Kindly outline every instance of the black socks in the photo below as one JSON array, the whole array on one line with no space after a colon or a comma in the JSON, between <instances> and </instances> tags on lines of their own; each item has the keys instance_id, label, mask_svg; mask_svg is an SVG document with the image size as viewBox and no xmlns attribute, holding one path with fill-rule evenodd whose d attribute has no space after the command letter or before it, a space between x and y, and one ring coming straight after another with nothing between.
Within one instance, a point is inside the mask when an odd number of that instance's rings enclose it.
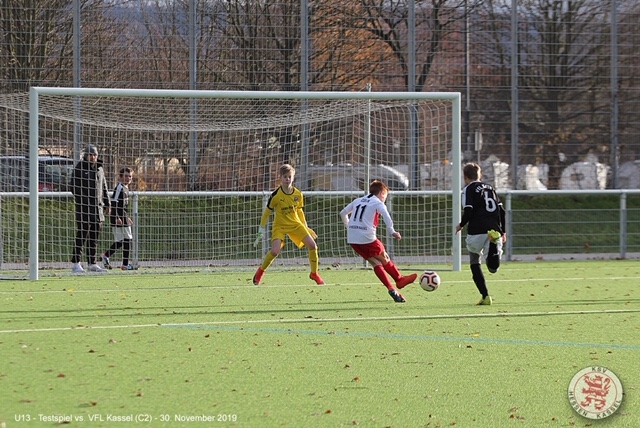
<instances>
[{"instance_id":1,"label":"black socks","mask_svg":"<svg viewBox=\"0 0 640 428\"><path fill-rule=\"evenodd\" d=\"M470 267L472 273L472 277L475 284L478 290L481 294L483 298L489 295L484 276L482 272L481 264L471 264Z\"/></svg>"},{"instance_id":2,"label":"black socks","mask_svg":"<svg viewBox=\"0 0 640 428\"><path fill-rule=\"evenodd\" d=\"M496 243L491 242L489 245L488 258L487 256L486 263L487 267L490 273L496 273L500 266L500 257L498 253L498 249Z\"/></svg>"}]
</instances>

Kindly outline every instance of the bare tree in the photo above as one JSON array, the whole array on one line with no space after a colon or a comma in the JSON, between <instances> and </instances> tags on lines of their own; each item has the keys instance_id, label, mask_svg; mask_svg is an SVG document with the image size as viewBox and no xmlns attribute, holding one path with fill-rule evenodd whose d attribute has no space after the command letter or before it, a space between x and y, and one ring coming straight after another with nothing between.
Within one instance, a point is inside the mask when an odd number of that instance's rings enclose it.
<instances>
[{"instance_id":1,"label":"bare tree","mask_svg":"<svg viewBox=\"0 0 640 428\"><path fill-rule=\"evenodd\" d=\"M527 0L518 2L518 40L519 138L518 152L521 164L549 164L549 187L556 188L564 165L579 159L591 151L600 151L601 156L608 151L608 140L594 141L594 135L606 135L610 125L609 48L609 3L590 0ZM511 109L510 85L511 61L511 7L499 1L487 1L482 11L474 19L473 62L477 64L485 83L490 79L495 83L486 85L486 92L475 91L477 103L473 109L482 113L482 126L486 134L492 135L495 142L508 141L509 128L504 126ZM502 148L502 155L510 149L506 143Z\"/></svg>"},{"instance_id":2,"label":"bare tree","mask_svg":"<svg viewBox=\"0 0 640 428\"><path fill-rule=\"evenodd\" d=\"M476 7L478 0L430 0L415 3L415 55L416 59L415 82L415 90L420 92L424 89L437 57L448 37L460 31L460 23L466 12ZM402 79L402 88L409 88L409 4L404 0L360 0L358 8L353 11L358 20L357 27L365 30L377 40L379 46L385 46L386 56L384 60L388 69L391 64L395 64L395 70Z\"/></svg>"},{"instance_id":3,"label":"bare tree","mask_svg":"<svg viewBox=\"0 0 640 428\"><path fill-rule=\"evenodd\" d=\"M391 56L391 51L381 45L374 35L359 26L361 19L356 13L354 2L333 1L315 2L310 11L310 66L309 87L315 90L344 90L363 89L367 83L379 88L384 84L380 78L387 59Z\"/></svg>"},{"instance_id":4,"label":"bare tree","mask_svg":"<svg viewBox=\"0 0 640 428\"><path fill-rule=\"evenodd\" d=\"M633 0L623 0L619 7L619 35L618 39L619 53L618 65L619 75L618 91L619 101L619 148L620 162L633 161L640 159L640 140L638 136L640 132L640 124L638 120L638 113L640 109L640 99L638 95L638 86L640 82L637 71L640 62L640 58L637 53L637 47L640 43L640 3Z\"/></svg>"},{"instance_id":5,"label":"bare tree","mask_svg":"<svg viewBox=\"0 0 640 428\"><path fill-rule=\"evenodd\" d=\"M0 7L0 92L26 92L31 85L57 84L70 81L72 54L72 0L5 0Z\"/></svg>"}]
</instances>

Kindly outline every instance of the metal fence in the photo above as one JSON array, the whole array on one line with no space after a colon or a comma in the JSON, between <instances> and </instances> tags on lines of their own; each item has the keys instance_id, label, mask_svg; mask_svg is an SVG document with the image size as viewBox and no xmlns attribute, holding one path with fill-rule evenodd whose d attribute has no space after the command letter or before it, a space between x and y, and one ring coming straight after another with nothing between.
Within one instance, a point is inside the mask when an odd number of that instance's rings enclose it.
<instances>
[{"instance_id":1,"label":"metal fence","mask_svg":"<svg viewBox=\"0 0 640 428\"><path fill-rule=\"evenodd\" d=\"M168 270L219 269L250 270L255 268L267 247L255 249L252 244L266 193L254 192L240 194L199 192L168 194L143 192L134 194L132 212L135 236L131 261L144 269L140 272L154 273ZM504 261L514 261L593 259L640 259L640 190L570 191L531 192L514 190L500 193L507 211L507 239ZM399 263L427 266L451 266L455 259L453 252L459 248L457 240L462 240L462 261L466 260L463 236L453 234L453 226L461 216L441 208L452 204L437 202L442 198L451 198L450 194L427 192L398 191L391 193L387 202L398 230L402 231L403 239L395 243L381 224L380 237L386 242L388 252ZM61 192L41 193L41 227L39 233L40 269L43 276L69 271L69 261L74 235L73 202L70 194ZM345 229L336 213L355 196L354 192L308 192L306 205L308 218L319 236L320 252L323 267L362 264L346 244ZM0 273L27 277L29 273L29 223L24 221L27 205L28 193L0 193ZM289 244L279 258L279 263L301 267L307 256ZM100 249L108 248L112 235L106 226L101 235Z\"/></svg>"},{"instance_id":2,"label":"metal fence","mask_svg":"<svg viewBox=\"0 0 640 428\"><path fill-rule=\"evenodd\" d=\"M501 193L507 214L507 225L506 230L508 238L505 248L506 260L532 260L602 258L640 258L640 190L564 191L559 190L539 192L512 190ZM528 199L525 210L517 207L519 199ZM544 202L537 203L536 198Z\"/></svg>"},{"instance_id":3,"label":"metal fence","mask_svg":"<svg viewBox=\"0 0 640 428\"><path fill-rule=\"evenodd\" d=\"M370 86L373 91L455 91L464 94L464 160L479 160L506 176L504 188L535 189L575 189L638 188L640 184L640 120L637 48L640 31L640 3L635 0L446 0L426 2L399 0L288 0L269 3L261 0L183 0L161 1L121 0L6 0L0 6L0 97L27 91L30 86L117 87L170 89L358 91ZM0 115L0 155L24 155L28 142L12 133L15 119ZM42 141L43 153L61 142ZM395 145L395 141L381 141L380 145Z\"/></svg>"}]
</instances>

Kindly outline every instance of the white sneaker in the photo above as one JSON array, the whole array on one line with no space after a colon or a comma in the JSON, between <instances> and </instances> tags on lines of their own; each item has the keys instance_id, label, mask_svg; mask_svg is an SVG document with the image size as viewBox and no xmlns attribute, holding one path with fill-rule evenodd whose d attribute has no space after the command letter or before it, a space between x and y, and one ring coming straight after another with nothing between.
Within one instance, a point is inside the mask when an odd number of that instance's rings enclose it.
<instances>
[{"instance_id":1,"label":"white sneaker","mask_svg":"<svg viewBox=\"0 0 640 428\"><path fill-rule=\"evenodd\" d=\"M73 273L84 273L85 271L80 263L76 263L72 264L72 269L71 269Z\"/></svg>"},{"instance_id":2,"label":"white sneaker","mask_svg":"<svg viewBox=\"0 0 640 428\"><path fill-rule=\"evenodd\" d=\"M106 272L108 271L95 264L91 264L93 265L89 265L88 270L91 272L98 272L103 273L101 272Z\"/></svg>"}]
</instances>

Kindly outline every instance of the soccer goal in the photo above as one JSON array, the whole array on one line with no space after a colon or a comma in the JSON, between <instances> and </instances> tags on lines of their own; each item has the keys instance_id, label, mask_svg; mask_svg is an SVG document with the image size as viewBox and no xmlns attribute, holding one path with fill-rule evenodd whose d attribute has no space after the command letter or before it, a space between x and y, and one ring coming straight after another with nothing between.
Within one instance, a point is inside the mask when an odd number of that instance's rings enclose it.
<instances>
[{"instance_id":1,"label":"soccer goal","mask_svg":"<svg viewBox=\"0 0 640 428\"><path fill-rule=\"evenodd\" d=\"M260 216L271 192L278 186L277 170L285 162L296 167L295 185L304 192L305 216L318 236L321 269L341 269L363 265L346 242L346 231L337 213L354 198L363 195L372 179L383 179L392 190L387 202L402 240L393 241L382 224L378 233L395 261L427 267L444 264L460 271L460 238L453 233L460 214L461 164L460 143L460 93L356 92L268 92L155 90L33 87L28 95L28 132L22 133L15 123L13 141L28 141L29 185L25 192L4 193L2 208L4 240L3 270L27 265L31 280L50 272L69 273L75 230L73 199L64 186L69 170L57 171L57 188L50 192L39 191L38 157L46 155L79 159L84 146L96 145L111 189L117 182L117 172L126 165L134 170L129 209L133 222L134 240L130 261L144 272L235 269L253 272L269 247L269 227L261 246L253 248ZM302 268L307 262L307 253L288 242L273 267ZM106 222L100 234L98 254L105 251L113 239L111 227ZM26 205L28 196L28 216L22 214Z\"/></svg>"}]
</instances>

